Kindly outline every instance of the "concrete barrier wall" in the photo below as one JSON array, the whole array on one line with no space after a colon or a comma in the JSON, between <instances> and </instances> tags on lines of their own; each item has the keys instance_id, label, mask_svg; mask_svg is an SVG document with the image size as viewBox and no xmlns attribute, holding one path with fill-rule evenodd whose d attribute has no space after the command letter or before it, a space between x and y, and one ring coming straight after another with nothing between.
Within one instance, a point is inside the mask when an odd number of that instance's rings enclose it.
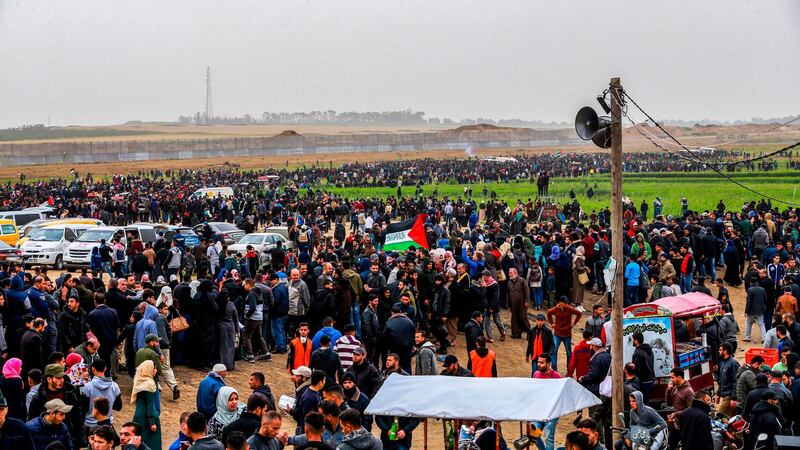
<instances>
[{"instance_id":1,"label":"concrete barrier wall","mask_svg":"<svg viewBox=\"0 0 800 450\"><path fill-rule=\"evenodd\" d=\"M34 143L0 143L0 164L7 166L123 162L132 161L215 158L219 157L236 158L256 156L363 152L417 151L424 150L457 150L472 146L476 148L505 148L574 145L580 143L568 130L536 130L518 129L510 130L414 133L398 134L288 135L280 135L269 137L253 137L182 140L103 141Z\"/></svg>"}]
</instances>

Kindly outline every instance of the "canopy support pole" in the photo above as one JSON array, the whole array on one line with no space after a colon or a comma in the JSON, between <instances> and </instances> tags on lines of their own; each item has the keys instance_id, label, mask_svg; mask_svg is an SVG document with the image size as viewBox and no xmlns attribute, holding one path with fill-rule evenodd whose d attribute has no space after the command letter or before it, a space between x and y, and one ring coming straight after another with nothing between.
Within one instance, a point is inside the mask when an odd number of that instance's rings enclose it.
<instances>
[{"instance_id":1,"label":"canopy support pole","mask_svg":"<svg viewBox=\"0 0 800 450\"><path fill-rule=\"evenodd\" d=\"M461 420L459 419L454 421L454 450L457 450L459 446L459 437L461 426Z\"/></svg>"},{"instance_id":2,"label":"canopy support pole","mask_svg":"<svg viewBox=\"0 0 800 450\"><path fill-rule=\"evenodd\" d=\"M501 430L501 426L500 422L496 422L496 443L495 441L496 446L496 450L500 450L500 442Z\"/></svg>"},{"instance_id":3,"label":"canopy support pole","mask_svg":"<svg viewBox=\"0 0 800 450\"><path fill-rule=\"evenodd\" d=\"M424 418L424 450L428 450L428 418Z\"/></svg>"}]
</instances>

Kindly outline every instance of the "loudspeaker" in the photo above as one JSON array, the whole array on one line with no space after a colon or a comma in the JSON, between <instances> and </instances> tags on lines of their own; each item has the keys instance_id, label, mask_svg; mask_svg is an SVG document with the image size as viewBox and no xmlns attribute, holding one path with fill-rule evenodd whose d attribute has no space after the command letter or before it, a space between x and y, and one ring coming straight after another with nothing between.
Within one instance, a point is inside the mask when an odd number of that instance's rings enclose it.
<instances>
[{"instance_id":1,"label":"loudspeaker","mask_svg":"<svg viewBox=\"0 0 800 450\"><path fill-rule=\"evenodd\" d=\"M609 125L597 131L592 138L593 143L599 147L607 149L611 147L611 129Z\"/></svg>"},{"instance_id":2,"label":"loudspeaker","mask_svg":"<svg viewBox=\"0 0 800 450\"><path fill-rule=\"evenodd\" d=\"M576 116L575 123L575 128L579 137L584 140L591 140L598 128L599 120L598 116L592 107L587 106L580 109Z\"/></svg>"},{"instance_id":3,"label":"loudspeaker","mask_svg":"<svg viewBox=\"0 0 800 450\"><path fill-rule=\"evenodd\" d=\"M587 106L580 109L576 116L575 123L576 132L581 139L586 140L591 140L600 147L605 148L610 148L611 144L611 135L610 131L611 119L609 116L598 116L593 108Z\"/></svg>"}]
</instances>

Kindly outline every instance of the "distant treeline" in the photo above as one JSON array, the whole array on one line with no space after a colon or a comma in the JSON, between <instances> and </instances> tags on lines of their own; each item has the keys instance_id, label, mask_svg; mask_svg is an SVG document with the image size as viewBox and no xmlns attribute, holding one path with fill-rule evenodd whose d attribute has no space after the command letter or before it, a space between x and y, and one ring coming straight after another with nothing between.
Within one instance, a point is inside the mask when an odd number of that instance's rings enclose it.
<instances>
[{"instance_id":1,"label":"distant treeline","mask_svg":"<svg viewBox=\"0 0 800 450\"><path fill-rule=\"evenodd\" d=\"M146 130L124 130L105 128L96 128L48 127L43 124L35 124L33 125L26 125L15 128L0 129L0 141L14 141L36 139L77 138L90 137L106 137L151 134L157 134L157 132Z\"/></svg>"},{"instance_id":2,"label":"distant treeline","mask_svg":"<svg viewBox=\"0 0 800 450\"><path fill-rule=\"evenodd\" d=\"M500 126L521 127L548 126L569 126L566 122L558 123L554 122L546 123L542 121L528 121L520 119L505 119L497 120L482 117L455 120L447 118L425 118L425 112L408 110L398 111L368 112L337 112L332 110L324 111L294 112L263 112L260 117L247 114L240 116L216 116L208 118L202 113L198 112L191 116L179 116L178 121L185 124L255 124L282 125L382 125L386 126L409 125L436 125L455 126L481 124L491 124Z\"/></svg>"}]
</instances>

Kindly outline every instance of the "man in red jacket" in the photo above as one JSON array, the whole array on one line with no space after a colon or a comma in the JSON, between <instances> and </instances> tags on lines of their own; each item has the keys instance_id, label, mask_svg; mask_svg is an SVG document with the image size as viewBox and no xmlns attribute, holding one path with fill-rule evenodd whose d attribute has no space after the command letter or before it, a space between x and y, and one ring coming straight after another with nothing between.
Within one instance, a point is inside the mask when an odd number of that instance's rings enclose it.
<instances>
[{"instance_id":1,"label":"man in red jacket","mask_svg":"<svg viewBox=\"0 0 800 450\"><path fill-rule=\"evenodd\" d=\"M546 315L548 320L553 325L554 341L553 358L552 365L554 370L558 370L557 362L558 360L558 348L563 341L566 351L567 365L568 367L572 352L571 343L572 329L579 321L582 317L582 312L567 304L568 300L566 296L561 296L556 306L547 311Z\"/></svg>"},{"instance_id":2,"label":"man in red jacket","mask_svg":"<svg viewBox=\"0 0 800 450\"><path fill-rule=\"evenodd\" d=\"M587 330L583 332L583 340L574 346L570 360L569 360L567 376L577 379L588 373L590 360L592 353L591 348L588 342L594 337L592 332Z\"/></svg>"}]
</instances>

